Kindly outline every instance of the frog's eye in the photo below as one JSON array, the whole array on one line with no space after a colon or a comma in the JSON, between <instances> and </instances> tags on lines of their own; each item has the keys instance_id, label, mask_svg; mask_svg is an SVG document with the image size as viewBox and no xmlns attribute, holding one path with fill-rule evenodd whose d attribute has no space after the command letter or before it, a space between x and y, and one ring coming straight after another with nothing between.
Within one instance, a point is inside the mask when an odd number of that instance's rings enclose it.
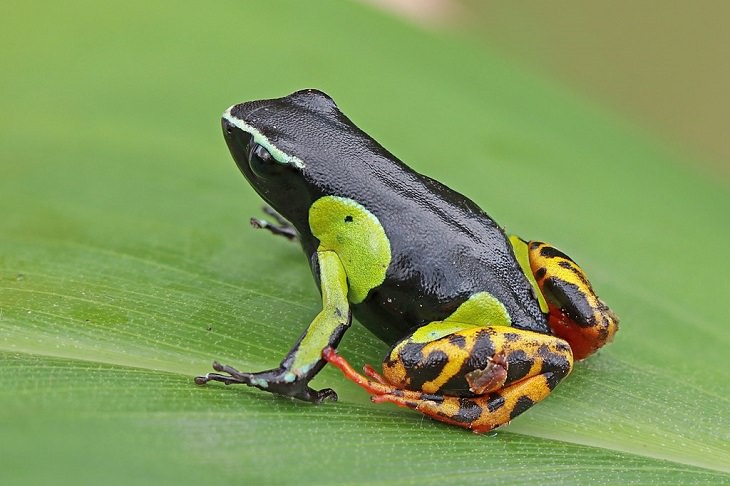
<instances>
[{"instance_id":1,"label":"frog's eye","mask_svg":"<svg viewBox=\"0 0 730 486\"><path fill-rule=\"evenodd\" d=\"M283 167L270 153L268 150L259 144L255 144L251 147L249 162L250 167L254 174L260 177L266 177L279 173Z\"/></svg>"}]
</instances>

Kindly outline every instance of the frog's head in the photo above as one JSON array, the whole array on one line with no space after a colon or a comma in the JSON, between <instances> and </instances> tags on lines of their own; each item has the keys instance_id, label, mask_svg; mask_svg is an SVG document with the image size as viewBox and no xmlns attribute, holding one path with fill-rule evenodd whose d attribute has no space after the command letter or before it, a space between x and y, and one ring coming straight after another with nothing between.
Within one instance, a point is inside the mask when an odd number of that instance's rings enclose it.
<instances>
[{"instance_id":1,"label":"frog's head","mask_svg":"<svg viewBox=\"0 0 730 486\"><path fill-rule=\"evenodd\" d=\"M235 105L224 112L222 119L223 133L233 158L247 180L266 202L301 230L306 223L308 209L316 199L329 194L345 194L376 169L381 171L384 158L391 160L392 156L347 118L328 95L316 90L303 90L282 98L247 102Z\"/></svg>"}]
</instances>

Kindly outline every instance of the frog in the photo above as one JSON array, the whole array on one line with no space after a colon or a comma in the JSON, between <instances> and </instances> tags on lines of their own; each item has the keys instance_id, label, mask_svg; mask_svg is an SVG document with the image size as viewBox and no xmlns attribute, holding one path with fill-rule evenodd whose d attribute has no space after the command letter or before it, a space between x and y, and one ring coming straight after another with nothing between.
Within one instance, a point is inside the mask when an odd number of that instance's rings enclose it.
<instances>
[{"instance_id":1,"label":"frog","mask_svg":"<svg viewBox=\"0 0 730 486\"><path fill-rule=\"evenodd\" d=\"M547 397L571 372L575 362L586 358L614 339L619 321L615 313L598 297L581 266L551 244L510 235L472 200L429 177L414 171L352 122L324 92L308 88L280 98L256 100L233 105L224 112L221 121L224 139L238 169L268 206L272 220L252 218L251 225L300 243L321 296L323 306L276 368L246 373L214 361L214 371L194 378L196 383L242 384L275 394L318 404L338 397L333 388L313 389L309 382L329 363L370 394L373 402L392 404L417 411L436 420L482 434L507 423ZM382 374L366 364L361 375L336 349L354 318L390 348L382 362Z\"/></svg>"}]
</instances>

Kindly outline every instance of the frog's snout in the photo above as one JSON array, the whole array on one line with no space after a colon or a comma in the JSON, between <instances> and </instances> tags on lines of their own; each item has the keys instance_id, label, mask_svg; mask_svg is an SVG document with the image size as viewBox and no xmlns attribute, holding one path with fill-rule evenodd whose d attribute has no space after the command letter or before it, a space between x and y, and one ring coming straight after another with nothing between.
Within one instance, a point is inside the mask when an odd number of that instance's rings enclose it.
<instances>
[{"instance_id":1,"label":"frog's snout","mask_svg":"<svg viewBox=\"0 0 730 486\"><path fill-rule=\"evenodd\" d=\"M233 142L243 147L247 147L251 141L252 136L248 133L237 126L225 116L222 116L221 122L224 138L230 147Z\"/></svg>"},{"instance_id":2,"label":"frog's snout","mask_svg":"<svg viewBox=\"0 0 730 486\"><path fill-rule=\"evenodd\" d=\"M224 135L225 138L227 139L233 135L235 129L235 125L233 125L225 116L221 118L221 122Z\"/></svg>"},{"instance_id":3,"label":"frog's snout","mask_svg":"<svg viewBox=\"0 0 730 486\"><path fill-rule=\"evenodd\" d=\"M253 139L252 135L243 130L231 121L224 115L221 120L221 124L224 137L235 162L245 174L245 168L241 165L244 164L247 168L250 155L250 147Z\"/></svg>"}]
</instances>

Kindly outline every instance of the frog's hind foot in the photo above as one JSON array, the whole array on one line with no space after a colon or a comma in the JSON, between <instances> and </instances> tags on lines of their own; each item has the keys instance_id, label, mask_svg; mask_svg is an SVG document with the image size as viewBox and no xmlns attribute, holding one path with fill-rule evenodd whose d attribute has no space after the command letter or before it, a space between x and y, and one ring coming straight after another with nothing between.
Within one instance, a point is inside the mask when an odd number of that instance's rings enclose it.
<instances>
[{"instance_id":1,"label":"frog's hind foot","mask_svg":"<svg viewBox=\"0 0 730 486\"><path fill-rule=\"evenodd\" d=\"M420 336L408 337L395 346L384 362L384 375L380 375L368 366L364 367L367 377L355 371L349 363L332 348L324 348L322 356L326 361L340 369L346 377L367 391L375 403L389 402L398 406L415 410L436 420L465 428L477 433L483 433L508 423L514 418L545 398L572 369L573 358L567 342L554 337L502 326L488 327L469 327L425 343L416 341ZM443 323L434 323L416 332L441 330Z\"/></svg>"},{"instance_id":2,"label":"frog's hind foot","mask_svg":"<svg viewBox=\"0 0 730 486\"><path fill-rule=\"evenodd\" d=\"M505 400L498 394L491 394L487 397L463 398L437 395L409 390L401 389L387 383L384 377L379 374L369 365L364 365L364 371L372 380L355 371L348 361L330 347L323 350L323 358L331 364L340 369L347 378L360 386L371 394L372 403L391 403L403 408L415 410L436 420L469 429L476 433L487 432L509 420L504 420L499 423L491 421L484 423L475 423L476 419L480 417L483 407L498 409L499 403Z\"/></svg>"},{"instance_id":3,"label":"frog's hind foot","mask_svg":"<svg viewBox=\"0 0 730 486\"><path fill-rule=\"evenodd\" d=\"M363 371L366 376L377 382L381 384L387 385L388 384L384 377L377 372L371 365L365 364L363 367Z\"/></svg>"}]
</instances>

